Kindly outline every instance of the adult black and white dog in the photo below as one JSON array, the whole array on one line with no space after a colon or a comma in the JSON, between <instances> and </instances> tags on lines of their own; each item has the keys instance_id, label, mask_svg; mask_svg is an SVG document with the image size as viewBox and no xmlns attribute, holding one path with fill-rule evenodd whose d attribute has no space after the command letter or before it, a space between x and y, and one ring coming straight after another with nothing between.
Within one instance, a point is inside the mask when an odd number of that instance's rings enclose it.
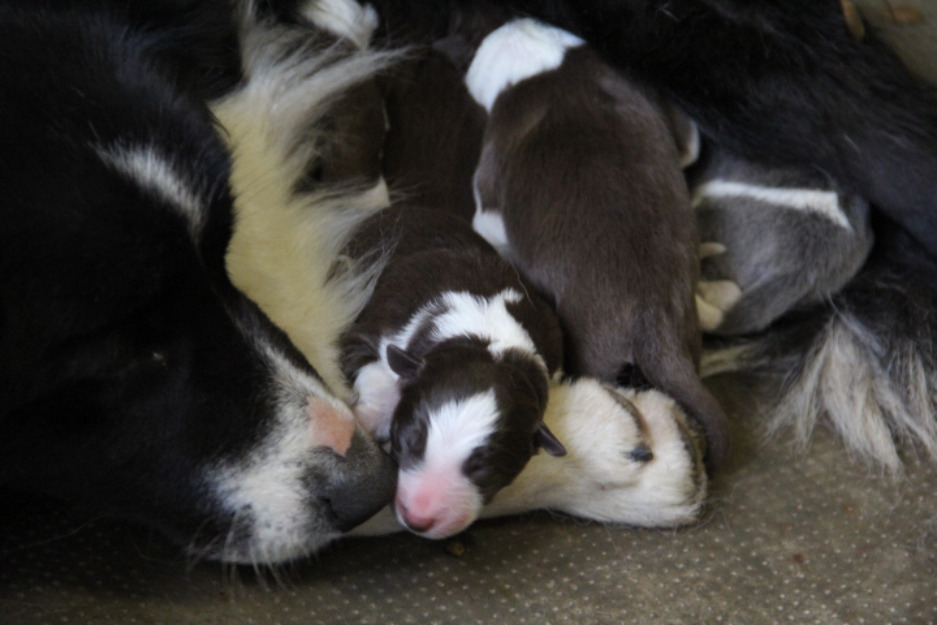
<instances>
[{"instance_id":1,"label":"adult black and white dog","mask_svg":"<svg viewBox=\"0 0 937 625\"><path fill-rule=\"evenodd\" d=\"M0 246L0 480L2 486L48 494L156 526L187 546L191 554L237 562L277 562L310 553L371 515L393 497L396 469L282 332L228 280L224 260L233 225L229 156L204 102L239 80L226 73L225 44L234 42L233 17L222 4L178 2L170 25L150 20L148 3L6 2L0 9L0 112L4 134L0 147L3 195Z\"/></svg>"}]
</instances>

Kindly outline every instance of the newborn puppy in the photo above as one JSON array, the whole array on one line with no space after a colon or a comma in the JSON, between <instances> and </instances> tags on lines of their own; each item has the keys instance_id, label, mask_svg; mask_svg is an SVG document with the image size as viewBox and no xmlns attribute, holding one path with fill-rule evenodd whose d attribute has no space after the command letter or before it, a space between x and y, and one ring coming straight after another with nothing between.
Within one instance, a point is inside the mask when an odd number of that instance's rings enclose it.
<instances>
[{"instance_id":1,"label":"newborn puppy","mask_svg":"<svg viewBox=\"0 0 937 625\"><path fill-rule=\"evenodd\" d=\"M477 205L474 227L504 252L524 276L554 302L565 334L566 371L616 384L623 369L637 364L654 387L675 399L706 431L709 463L716 466L725 458L728 442L726 418L720 406L702 384L696 371L701 341L694 296L699 271L697 231L681 166L692 157L691 126L652 90L621 75L572 34L528 19L512 21L491 33L480 46L465 78L471 94L489 113L480 161L474 179Z\"/></svg>"},{"instance_id":2,"label":"newborn puppy","mask_svg":"<svg viewBox=\"0 0 937 625\"><path fill-rule=\"evenodd\" d=\"M509 264L462 220L446 212L410 206L385 209L366 221L346 251L355 260L383 253L385 264L370 301L341 340L342 366L358 397L353 407L359 419L379 439L389 439L392 455L400 466L395 507L399 522L414 532L430 538L442 538L463 530L477 518L481 508L518 475L541 446L552 455L564 455L565 450L543 423L550 378L560 365L562 345L558 322L549 306L534 296Z\"/></svg>"},{"instance_id":3,"label":"newborn puppy","mask_svg":"<svg viewBox=\"0 0 937 625\"><path fill-rule=\"evenodd\" d=\"M801 168L764 166L714 146L690 174L693 202L701 234L702 278L698 287L698 304L702 329L717 334L732 335L756 332L764 329L789 310L824 301L843 287L863 266L873 244L869 205L864 199L839 187L823 172Z\"/></svg>"}]
</instances>

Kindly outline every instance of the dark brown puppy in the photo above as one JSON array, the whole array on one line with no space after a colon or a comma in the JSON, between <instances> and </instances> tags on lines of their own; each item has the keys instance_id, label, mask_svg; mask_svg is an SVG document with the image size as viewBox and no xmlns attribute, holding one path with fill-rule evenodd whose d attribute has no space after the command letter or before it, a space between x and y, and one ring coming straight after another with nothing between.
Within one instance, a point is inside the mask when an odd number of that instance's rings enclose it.
<instances>
[{"instance_id":1,"label":"dark brown puppy","mask_svg":"<svg viewBox=\"0 0 937 625\"><path fill-rule=\"evenodd\" d=\"M481 45L465 79L475 99L490 111L475 181L478 202L474 227L505 252L522 273L554 301L565 333L566 372L620 383L637 367L652 385L676 399L704 428L709 443L708 458L712 466L724 461L728 446L726 417L720 406L702 384L697 373L701 339L693 292L698 278L698 235L681 166L685 160L680 119L655 92L621 75L573 35L531 20L516 20L494 31Z\"/></svg>"}]
</instances>

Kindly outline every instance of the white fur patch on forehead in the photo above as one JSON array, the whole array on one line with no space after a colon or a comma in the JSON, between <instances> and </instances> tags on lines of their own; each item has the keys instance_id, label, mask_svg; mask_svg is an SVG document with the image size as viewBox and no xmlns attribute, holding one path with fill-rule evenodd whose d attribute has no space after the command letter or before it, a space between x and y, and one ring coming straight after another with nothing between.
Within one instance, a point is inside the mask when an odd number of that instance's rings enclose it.
<instances>
[{"instance_id":1,"label":"white fur patch on forehead","mask_svg":"<svg viewBox=\"0 0 937 625\"><path fill-rule=\"evenodd\" d=\"M832 191L804 188L769 187L722 179L717 179L699 186L693 193L693 206L697 206L707 198L744 198L766 203L785 208L818 214L844 229L852 230L852 226L841 208L838 194Z\"/></svg>"},{"instance_id":2,"label":"white fur patch on forehead","mask_svg":"<svg viewBox=\"0 0 937 625\"><path fill-rule=\"evenodd\" d=\"M439 299L446 307L446 310L434 318L434 336L442 340L468 335L476 336L489 342L488 349L494 357L499 357L508 349L519 349L532 354L537 353L534 343L527 331L507 309L507 303L518 303L523 300L521 294L513 289L507 289L492 297L484 298L465 292L444 292Z\"/></svg>"},{"instance_id":3,"label":"white fur patch on forehead","mask_svg":"<svg viewBox=\"0 0 937 625\"><path fill-rule=\"evenodd\" d=\"M95 151L105 163L130 179L140 187L155 194L174 208L176 212L187 220L190 232L195 239L200 232L205 220L205 213L202 197L178 172L175 165L154 146L125 146L118 145L108 148L97 146Z\"/></svg>"},{"instance_id":4,"label":"white fur patch on forehead","mask_svg":"<svg viewBox=\"0 0 937 625\"><path fill-rule=\"evenodd\" d=\"M488 343L488 350L495 357L501 357L507 349L518 349L526 352L546 367L532 339L527 331L507 309L507 304L522 302L522 295L515 290L509 288L491 297L486 298L466 292L447 291L414 314L404 329L392 336L383 338L380 347L381 358L386 360L386 348L390 343L406 349L415 333L431 318L432 322L432 337L439 342L462 336L474 336ZM441 303L443 310L438 311Z\"/></svg>"},{"instance_id":5,"label":"white fur patch on forehead","mask_svg":"<svg viewBox=\"0 0 937 625\"><path fill-rule=\"evenodd\" d=\"M490 33L480 45L466 75L466 84L474 99L490 112L499 94L514 84L541 73L555 69L561 65L568 49L584 45L583 40L568 32L533 19L525 18L512 21Z\"/></svg>"},{"instance_id":6,"label":"white fur patch on forehead","mask_svg":"<svg viewBox=\"0 0 937 625\"><path fill-rule=\"evenodd\" d=\"M490 390L464 399L449 401L438 408L429 416L424 461L416 470L423 472L461 474L461 467L475 448L485 444L496 428L499 412L494 392Z\"/></svg>"},{"instance_id":7,"label":"white fur patch on forehead","mask_svg":"<svg viewBox=\"0 0 937 625\"><path fill-rule=\"evenodd\" d=\"M310 0L302 10L303 16L318 27L329 32L338 37L349 40L360 49L365 49L369 44L373 34L379 24L378 14L370 4L361 5L355 0Z\"/></svg>"}]
</instances>

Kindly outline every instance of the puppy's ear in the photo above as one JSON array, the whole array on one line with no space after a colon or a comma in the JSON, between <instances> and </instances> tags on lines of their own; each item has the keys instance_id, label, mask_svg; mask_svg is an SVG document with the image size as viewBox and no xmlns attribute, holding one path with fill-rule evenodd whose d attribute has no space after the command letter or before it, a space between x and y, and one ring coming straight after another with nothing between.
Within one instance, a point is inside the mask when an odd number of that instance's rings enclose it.
<instances>
[{"instance_id":1,"label":"puppy's ear","mask_svg":"<svg viewBox=\"0 0 937 625\"><path fill-rule=\"evenodd\" d=\"M544 449L549 455L557 457L564 456L567 452L564 445L560 442L544 423L540 421L533 435L533 440L535 449Z\"/></svg>"},{"instance_id":2,"label":"puppy's ear","mask_svg":"<svg viewBox=\"0 0 937 625\"><path fill-rule=\"evenodd\" d=\"M391 344L386 347L386 356L388 364L392 371L405 380L411 380L417 376L424 363L423 359L419 358L396 346Z\"/></svg>"}]
</instances>

